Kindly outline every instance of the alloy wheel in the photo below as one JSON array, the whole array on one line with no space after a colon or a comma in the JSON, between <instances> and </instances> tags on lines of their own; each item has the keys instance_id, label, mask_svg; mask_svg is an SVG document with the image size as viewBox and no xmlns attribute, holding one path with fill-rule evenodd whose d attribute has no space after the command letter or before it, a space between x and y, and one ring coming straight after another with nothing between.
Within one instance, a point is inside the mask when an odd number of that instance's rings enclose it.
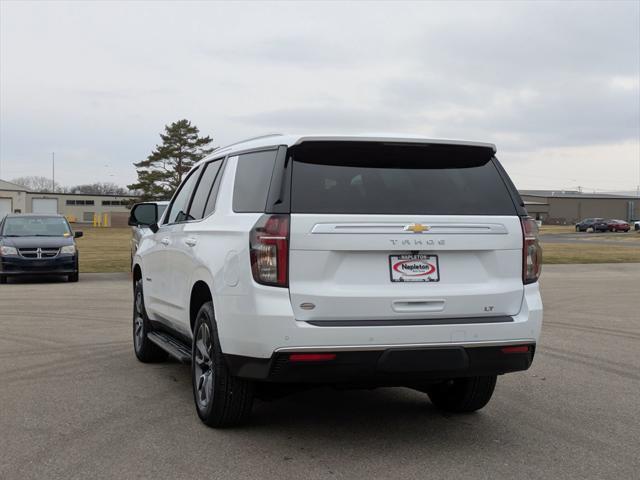
<instances>
[{"instance_id":1,"label":"alloy wheel","mask_svg":"<svg viewBox=\"0 0 640 480\"><path fill-rule=\"evenodd\" d=\"M135 300L134 325L134 340L136 351L140 351L144 338L144 320L142 316L143 307L142 302L142 296L141 292L137 292Z\"/></svg>"},{"instance_id":2,"label":"alloy wheel","mask_svg":"<svg viewBox=\"0 0 640 480\"><path fill-rule=\"evenodd\" d=\"M196 395L198 406L202 409L206 409L211 401L214 389L214 377L213 364L211 352L212 348L211 333L207 323L202 323L198 329L195 342L194 377L197 395Z\"/></svg>"}]
</instances>

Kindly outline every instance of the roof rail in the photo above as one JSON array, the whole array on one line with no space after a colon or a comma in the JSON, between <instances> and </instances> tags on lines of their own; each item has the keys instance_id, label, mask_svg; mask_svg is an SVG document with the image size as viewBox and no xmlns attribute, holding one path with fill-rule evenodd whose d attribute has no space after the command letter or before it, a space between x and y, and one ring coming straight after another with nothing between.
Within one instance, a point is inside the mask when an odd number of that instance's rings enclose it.
<instances>
[{"instance_id":1,"label":"roof rail","mask_svg":"<svg viewBox=\"0 0 640 480\"><path fill-rule=\"evenodd\" d=\"M226 149L231 147L237 145L251 141L277 136L282 136L285 134L281 133L269 133L271 134L267 134L249 138L241 140L242 141L235 142L231 144L216 148L214 151L218 151Z\"/></svg>"}]
</instances>

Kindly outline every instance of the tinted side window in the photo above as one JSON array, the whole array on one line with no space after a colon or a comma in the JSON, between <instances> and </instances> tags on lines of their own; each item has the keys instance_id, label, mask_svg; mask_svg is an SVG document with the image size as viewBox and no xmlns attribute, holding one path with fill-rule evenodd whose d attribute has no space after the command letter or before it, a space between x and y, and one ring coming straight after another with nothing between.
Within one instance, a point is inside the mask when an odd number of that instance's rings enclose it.
<instances>
[{"instance_id":1,"label":"tinted side window","mask_svg":"<svg viewBox=\"0 0 640 480\"><path fill-rule=\"evenodd\" d=\"M276 150L239 155L235 183L233 199L233 210L236 212L264 212L269 188L277 153Z\"/></svg>"},{"instance_id":2,"label":"tinted side window","mask_svg":"<svg viewBox=\"0 0 640 480\"><path fill-rule=\"evenodd\" d=\"M168 214L165 218L165 223L176 223L185 221L190 219L186 213L191 195L197 181L201 168L198 168L191 173L187 179L183 181L177 193L174 197L170 206Z\"/></svg>"},{"instance_id":3,"label":"tinted side window","mask_svg":"<svg viewBox=\"0 0 640 480\"><path fill-rule=\"evenodd\" d=\"M354 144L303 144L294 154L291 207L292 213L381 214L485 215L516 215L516 210L512 198L493 161L493 151L474 147L388 144Z\"/></svg>"},{"instance_id":4,"label":"tinted side window","mask_svg":"<svg viewBox=\"0 0 640 480\"><path fill-rule=\"evenodd\" d=\"M206 163L205 168L194 194L191 206L189 212L190 219L202 219L205 215L204 211L211 193L222 163L222 159L221 159Z\"/></svg>"},{"instance_id":5,"label":"tinted side window","mask_svg":"<svg viewBox=\"0 0 640 480\"><path fill-rule=\"evenodd\" d=\"M221 160L217 175L212 188L207 202L205 208L203 216L205 217L209 215L214 211L217 195L219 190L223 175L223 164L225 163Z\"/></svg>"}]
</instances>

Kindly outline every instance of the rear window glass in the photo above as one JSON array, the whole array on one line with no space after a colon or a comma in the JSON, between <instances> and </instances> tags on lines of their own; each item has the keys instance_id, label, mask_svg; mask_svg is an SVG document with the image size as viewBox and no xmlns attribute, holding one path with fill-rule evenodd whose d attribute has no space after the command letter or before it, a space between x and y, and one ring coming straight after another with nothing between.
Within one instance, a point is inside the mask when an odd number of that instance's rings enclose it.
<instances>
[{"instance_id":1,"label":"rear window glass","mask_svg":"<svg viewBox=\"0 0 640 480\"><path fill-rule=\"evenodd\" d=\"M235 181L235 185L233 199L233 210L236 212L264 212L277 153L275 150L243 154L239 155Z\"/></svg>"},{"instance_id":2,"label":"rear window glass","mask_svg":"<svg viewBox=\"0 0 640 480\"><path fill-rule=\"evenodd\" d=\"M310 143L292 149L293 158L291 208L292 213L381 214L485 215L516 215L516 209L508 189L493 162L493 151L488 148L460 146L448 146L369 143Z\"/></svg>"}]
</instances>

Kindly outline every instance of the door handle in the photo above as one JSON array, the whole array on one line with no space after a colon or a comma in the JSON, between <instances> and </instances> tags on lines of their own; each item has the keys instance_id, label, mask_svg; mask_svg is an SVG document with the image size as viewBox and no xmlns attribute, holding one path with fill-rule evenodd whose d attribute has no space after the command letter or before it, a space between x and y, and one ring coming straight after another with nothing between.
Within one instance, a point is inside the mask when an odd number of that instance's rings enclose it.
<instances>
[{"instance_id":1,"label":"door handle","mask_svg":"<svg viewBox=\"0 0 640 480\"><path fill-rule=\"evenodd\" d=\"M165 246L168 246L170 243L170 239L167 237L160 239L160 243Z\"/></svg>"},{"instance_id":2,"label":"door handle","mask_svg":"<svg viewBox=\"0 0 640 480\"><path fill-rule=\"evenodd\" d=\"M186 245L190 247L194 247L197 243L197 239L193 238L186 238L184 241Z\"/></svg>"}]
</instances>

